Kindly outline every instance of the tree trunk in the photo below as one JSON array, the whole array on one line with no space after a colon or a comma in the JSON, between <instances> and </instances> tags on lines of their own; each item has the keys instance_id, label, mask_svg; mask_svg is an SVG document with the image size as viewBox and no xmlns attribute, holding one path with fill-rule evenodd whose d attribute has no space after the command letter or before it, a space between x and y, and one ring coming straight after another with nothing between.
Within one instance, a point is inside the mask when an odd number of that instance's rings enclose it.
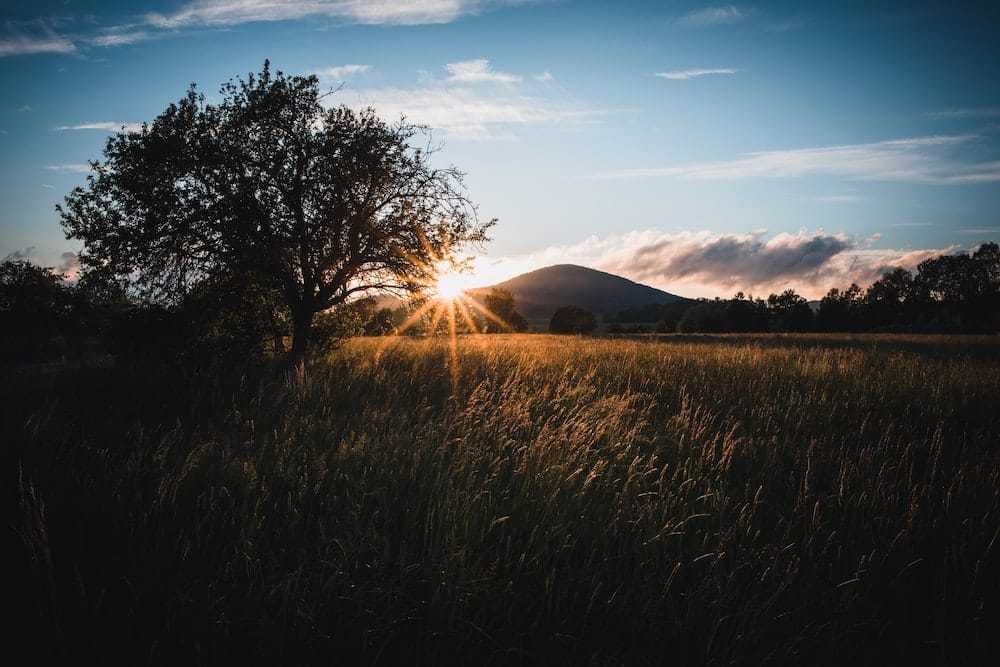
<instances>
[{"instance_id":1,"label":"tree trunk","mask_svg":"<svg viewBox=\"0 0 1000 667\"><path fill-rule=\"evenodd\" d=\"M273 351L276 357L282 357L285 353L284 337L282 332L276 328L275 328L272 334Z\"/></svg>"},{"instance_id":2,"label":"tree trunk","mask_svg":"<svg viewBox=\"0 0 1000 667\"><path fill-rule=\"evenodd\" d=\"M298 374L304 376L304 365L306 354L308 350L312 324L314 314L311 310L303 308L293 311L292 344L287 356L287 360L289 369L295 370Z\"/></svg>"}]
</instances>

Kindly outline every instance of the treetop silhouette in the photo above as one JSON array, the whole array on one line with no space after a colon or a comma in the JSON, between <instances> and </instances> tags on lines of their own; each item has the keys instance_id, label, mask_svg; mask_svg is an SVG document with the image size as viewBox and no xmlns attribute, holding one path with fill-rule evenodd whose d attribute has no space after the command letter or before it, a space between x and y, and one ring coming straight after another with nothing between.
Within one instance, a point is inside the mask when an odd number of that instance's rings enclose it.
<instances>
[{"instance_id":1,"label":"treetop silhouette","mask_svg":"<svg viewBox=\"0 0 1000 667\"><path fill-rule=\"evenodd\" d=\"M141 289L146 298L169 303L181 298L198 282L214 275L248 275L278 294L292 326L291 360L301 360L307 351L316 314L374 290L416 292L432 280L436 264L466 244L483 242L493 221L480 223L456 167L432 167L433 145L413 145L423 129L404 120L389 124L369 109L358 112L345 106L325 108L317 77L292 77L271 70L266 61L261 72L223 84L219 104L209 104L193 84L186 95L139 131L118 133L107 141L103 161L92 162L86 186L75 188L58 210L68 238L83 240L83 267L107 269Z\"/></svg>"}]
</instances>

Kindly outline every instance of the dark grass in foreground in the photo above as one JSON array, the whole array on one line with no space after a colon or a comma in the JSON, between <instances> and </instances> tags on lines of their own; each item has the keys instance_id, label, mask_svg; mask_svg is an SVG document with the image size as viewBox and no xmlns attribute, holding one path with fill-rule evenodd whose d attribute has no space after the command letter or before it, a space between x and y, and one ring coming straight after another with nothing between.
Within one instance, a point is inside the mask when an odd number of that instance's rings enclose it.
<instances>
[{"instance_id":1,"label":"dark grass in foreground","mask_svg":"<svg viewBox=\"0 0 1000 667\"><path fill-rule=\"evenodd\" d=\"M997 647L1000 559L1000 342L995 338L853 338L838 346L795 337L690 338L653 342L524 336L460 337L454 366L447 340L391 340L358 340L310 370L303 387L228 379L183 381L166 371L135 368L84 368L6 385L2 425L4 486L12 575L5 597L20 619L11 636L38 659L166 664L219 662L361 664L899 664L903 662L982 665Z\"/></svg>"}]
</instances>

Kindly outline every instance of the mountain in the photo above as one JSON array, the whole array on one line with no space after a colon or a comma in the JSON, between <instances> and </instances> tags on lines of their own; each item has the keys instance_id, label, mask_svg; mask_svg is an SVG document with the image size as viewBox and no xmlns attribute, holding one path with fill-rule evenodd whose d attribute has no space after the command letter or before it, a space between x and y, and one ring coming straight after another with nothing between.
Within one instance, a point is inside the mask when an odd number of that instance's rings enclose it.
<instances>
[{"instance_id":1,"label":"mountain","mask_svg":"<svg viewBox=\"0 0 1000 667\"><path fill-rule=\"evenodd\" d=\"M548 320L559 307L573 305L581 307L600 315L613 315L624 309L638 307L654 303L671 303L686 300L681 297L608 273L576 265L565 264L546 267L520 275L493 286L468 290L469 296L480 297L495 287L508 290L513 294L519 311L529 320Z\"/></svg>"}]
</instances>

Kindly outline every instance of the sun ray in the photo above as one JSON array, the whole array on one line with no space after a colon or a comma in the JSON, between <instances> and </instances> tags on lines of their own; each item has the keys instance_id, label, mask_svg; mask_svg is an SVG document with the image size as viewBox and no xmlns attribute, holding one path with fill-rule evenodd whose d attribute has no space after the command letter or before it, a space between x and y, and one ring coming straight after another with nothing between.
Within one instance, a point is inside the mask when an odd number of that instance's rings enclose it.
<instances>
[{"instance_id":1,"label":"sun ray","mask_svg":"<svg viewBox=\"0 0 1000 667\"><path fill-rule=\"evenodd\" d=\"M496 323L505 331L510 331L512 326L484 306L480 304L474 299L467 299L467 303L486 317Z\"/></svg>"},{"instance_id":2,"label":"sun ray","mask_svg":"<svg viewBox=\"0 0 1000 667\"><path fill-rule=\"evenodd\" d=\"M431 322L428 331L428 335L435 335L437 332L437 328L447 305L440 301L435 301L436 306L432 314Z\"/></svg>"},{"instance_id":3,"label":"sun ray","mask_svg":"<svg viewBox=\"0 0 1000 667\"><path fill-rule=\"evenodd\" d=\"M458 307L459 313L469 328L472 333L480 333L473 318L470 313L466 304L467 299L463 296L461 296L453 301Z\"/></svg>"},{"instance_id":4,"label":"sun ray","mask_svg":"<svg viewBox=\"0 0 1000 667\"><path fill-rule=\"evenodd\" d=\"M396 341L397 337L403 334L409 329L432 307L437 303L433 301L427 301L416 309L397 329L397 336L384 336L375 353L375 359L378 360L387 348Z\"/></svg>"},{"instance_id":5,"label":"sun ray","mask_svg":"<svg viewBox=\"0 0 1000 667\"><path fill-rule=\"evenodd\" d=\"M458 382L458 364L457 341L455 309L454 300L448 304L447 310L449 322L449 341L450 371L452 386L452 393L456 393Z\"/></svg>"},{"instance_id":6,"label":"sun ray","mask_svg":"<svg viewBox=\"0 0 1000 667\"><path fill-rule=\"evenodd\" d=\"M397 332L401 334L404 333L417 323L418 320L431 308L437 303L433 301L429 300L419 306L399 327Z\"/></svg>"}]
</instances>

